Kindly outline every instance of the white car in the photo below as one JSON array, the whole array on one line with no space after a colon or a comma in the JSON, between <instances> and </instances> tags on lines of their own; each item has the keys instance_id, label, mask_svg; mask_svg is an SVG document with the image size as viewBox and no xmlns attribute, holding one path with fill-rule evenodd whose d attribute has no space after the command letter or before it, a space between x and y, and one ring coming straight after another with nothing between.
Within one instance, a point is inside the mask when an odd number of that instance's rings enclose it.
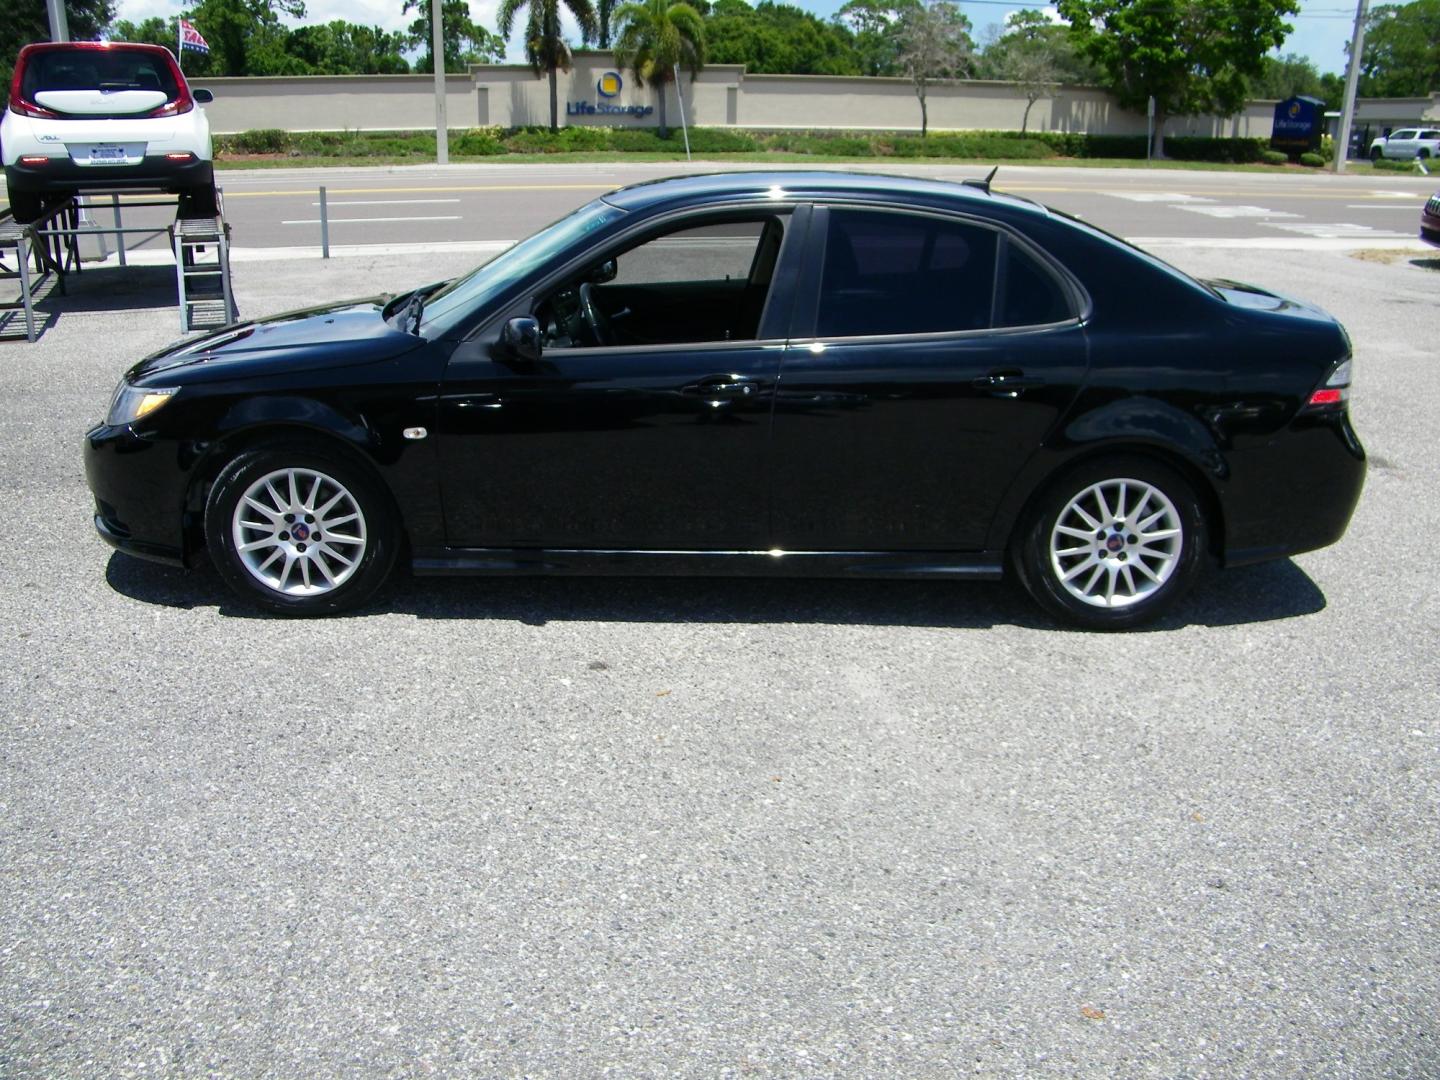
<instances>
[{"instance_id":1,"label":"white car","mask_svg":"<svg viewBox=\"0 0 1440 1080\"><path fill-rule=\"evenodd\" d=\"M1440 129L1401 128L1373 141L1369 153L1372 162L1381 158L1407 160L1440 156Z\"/></svg>"},{"instance_id":2,"label":"white car","mask_svg":"<svg viewBox=\"0 0 1440 1080\"><path fill-rule=\"evenodd\" d=\"M212 137L202 105L214 99L208 90L191 90L170 50L156 45L90 42L49 42L24 46L16 61L7 109L0 123L0 142L10 205L18 221L34 220L52 198L84 191L127 189L161 190L182 195L182 209L193 215L215 214Z\"/></svg>"}]
</instances>

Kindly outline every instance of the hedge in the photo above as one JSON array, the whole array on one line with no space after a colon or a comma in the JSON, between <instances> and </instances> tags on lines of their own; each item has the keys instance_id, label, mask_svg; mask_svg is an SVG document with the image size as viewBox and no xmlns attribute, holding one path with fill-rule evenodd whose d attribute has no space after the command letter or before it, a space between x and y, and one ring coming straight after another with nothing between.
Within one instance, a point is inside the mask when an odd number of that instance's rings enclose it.
<instances>
[{"instance_id":1,"label":"hedge","mask_svg":"<svg viewBox=\"0 0 1440 1080\"><path fill-rule=\"evenodd\" d=\"M699 127L688 132L692 154L740 154L776 152L844 157L1038 160L1052 157L1144 159L1147 151L1144 135L1092 135L1080 133L991 131L937 132L924 137L910 133L882 132L786 131L759 132ZM654 129L575 126L553 132L543 126L506 129L490 127L450 133L450 149L458 157L585 152L680 153L685 145L680 129L672 129L665 140ZM430 132L288 132L267 128L216 137L216 150L222 154L277 154L289 156L434 158L436 141ZM1175 136L1165 140L1166 155L1177 160L1225 163L1250 163L1270 160L1265 139Z\"/></svg>"}]
</instances>

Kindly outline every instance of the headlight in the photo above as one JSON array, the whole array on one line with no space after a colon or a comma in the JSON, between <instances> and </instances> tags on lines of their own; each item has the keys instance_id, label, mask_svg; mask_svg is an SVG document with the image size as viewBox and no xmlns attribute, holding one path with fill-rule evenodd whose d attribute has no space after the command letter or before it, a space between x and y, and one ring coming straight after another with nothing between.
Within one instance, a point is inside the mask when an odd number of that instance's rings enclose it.
<instances>
[{"instance_id":1,"label":"headlight","mask_svg":"<svg viewBox=\"0 0 1440 1080\"><path fill-rule=\"evenodd\" d=\"M109 426L123 426L133 423L163 407L177 391L177 388L156 388L136 387L122 380L113 397L106 420Z\"/></svg>"}]
</instances>

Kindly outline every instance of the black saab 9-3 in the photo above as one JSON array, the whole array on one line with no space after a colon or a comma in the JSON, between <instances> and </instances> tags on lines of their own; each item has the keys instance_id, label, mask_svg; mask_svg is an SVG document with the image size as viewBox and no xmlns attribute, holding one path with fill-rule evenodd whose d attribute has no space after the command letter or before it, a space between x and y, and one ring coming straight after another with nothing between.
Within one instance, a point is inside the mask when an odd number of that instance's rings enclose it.
<instances>
[{"instance_id":1,"label":"black saab 9-3","mask_svg":"<svg viewBox=\"0 0 1440 1080\"><path fill-rule=\"evenodd\" d=\"M203 546L230 586L263 607L297 615L338 611L368 599L402 557L420 574L660 574L995 578L1010 569L1054 616L1096 628L1122 628L1152 618L1173 603L1212 559L1230 567L1328 546L1343 534L1362 487L1365 455L1349 420L1350 343L1340 324L1314 306L1230 281L1199 282L1085 223L973 182L963 185L884 176L798 172L692 176L623 188L586 205L465 276L394 297L350 302L240 324L166 348L129 370L85 449L100 535L125 553L189 565Z\"/></svg>"}]
</instances>

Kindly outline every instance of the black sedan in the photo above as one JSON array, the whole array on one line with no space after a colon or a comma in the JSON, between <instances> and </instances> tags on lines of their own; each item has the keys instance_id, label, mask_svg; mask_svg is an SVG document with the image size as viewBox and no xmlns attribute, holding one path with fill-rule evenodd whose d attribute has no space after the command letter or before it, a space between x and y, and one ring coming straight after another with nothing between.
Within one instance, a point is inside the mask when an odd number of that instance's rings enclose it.
<instances>
[{"instance_id":1,"label":"black sedan","mask_svg":"<svg viewBox=\"0 0 1440 1080\"><path fill-rule=\"evenodd\" d=\"M1010 569L1054 616L1096 628L1125 628L1171 606L1212 559L1228 567L1307 551L1339 540L1361 493L1366 458L1348 417L1350 343L1341 325L1316 307L1233 281L1199 282L1094 227L979 184L807 172L693 176L621 189L590 203L465 276L413 291L246 322L163 349L128 371L84 449L100 535L126 553L189 566L203 547L233 588L265 608L298 615L340 611L370 598L401 557L419 574L648 574L996 578Z\"/></svg>"}]
</instances>

